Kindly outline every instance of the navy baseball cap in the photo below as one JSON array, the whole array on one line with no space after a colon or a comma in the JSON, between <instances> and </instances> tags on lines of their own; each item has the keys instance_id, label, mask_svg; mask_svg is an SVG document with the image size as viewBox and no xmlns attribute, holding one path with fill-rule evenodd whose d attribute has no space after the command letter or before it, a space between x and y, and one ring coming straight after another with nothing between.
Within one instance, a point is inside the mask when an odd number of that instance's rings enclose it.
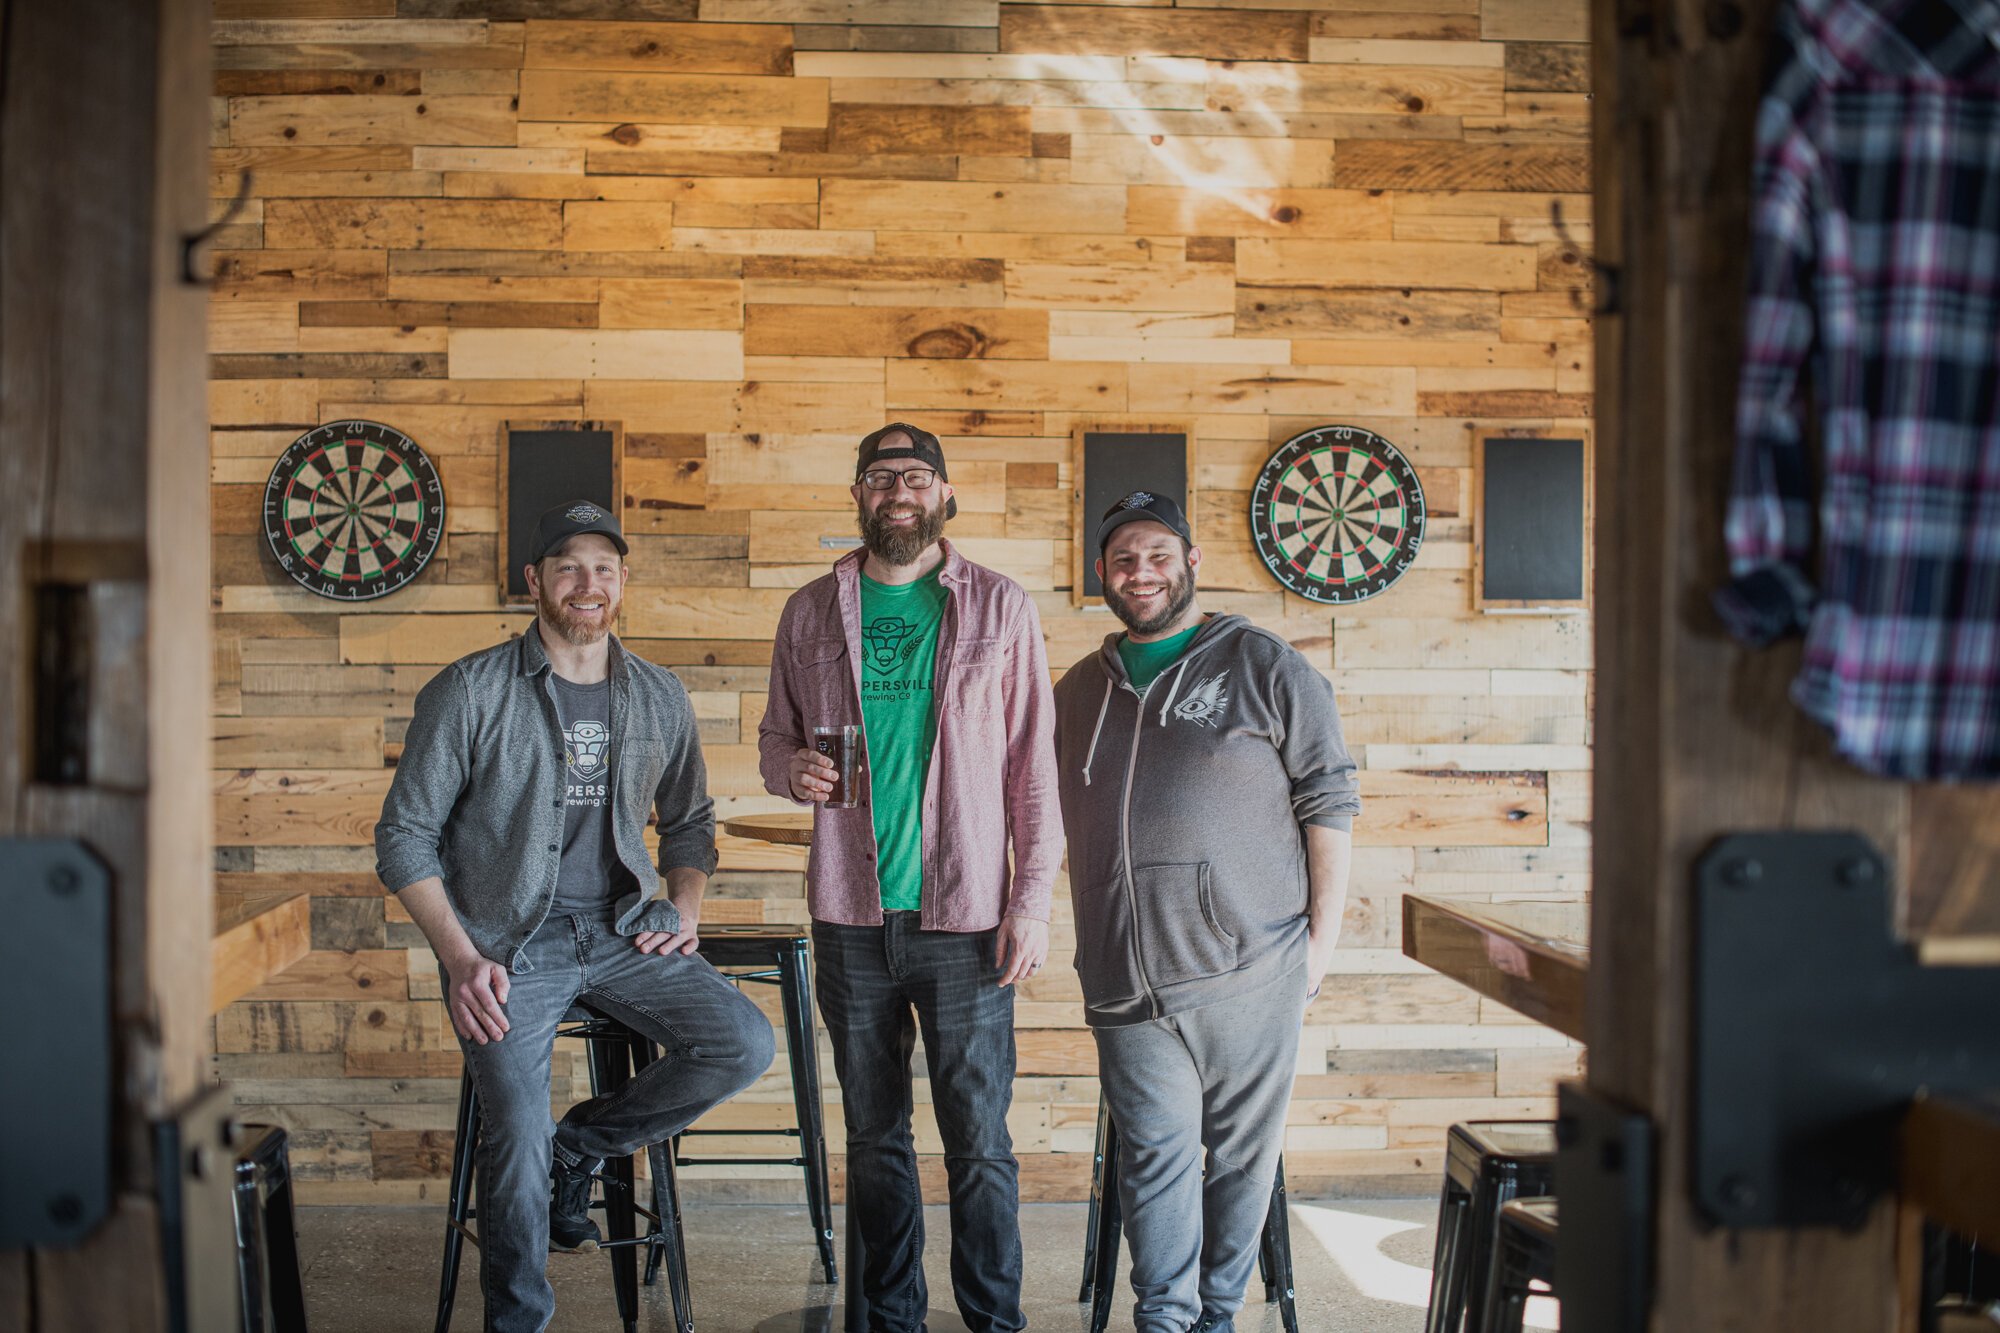
<instances>
[{"instance_id":1,"label":"navy baseball cap","mask_svg":"<svg viewBox=\"0 0 2000 1333\"><path fill-rule=\"evenodd\" d=\"M936 435L906 423L895 422L878 429L863 438L858 449L855 476L857 483L863 473L882 460L901 458L916 458L935 470L940 480L949 481L941 443ZM906 437L911 444L885 448L882 442L887 438L899 434ZM955 499L947 500L944 515L946 519L955 518L957 511Z\"/></svg>"},{"instance_id":2,"label":"navy baseball cap","mask_svg":"<svg viewBox=\"0 0 2000 1333\"><path fill-rule=\"evenodd\" d=\"M622 556L629 554L629 546L615 517L607 510L587 500L574 500L550 508L541 515L528 547L528 563L538 563L573 537L589 533L601 534L611 540Z\"/></svg>"},{"instance_id":3,"label":"navy baseball cap","mask_svg":"<svg viewBox=\"0 0 2000 1333\"><path fill-rule=\"evenodd\" d=\"M1112 531L1130 522L1149 521L1163 524L1189 545L1193 545L1191 531L1179 504L1172 499L1143 491L1135 491L1122 498L1105 511L1098 526L1096 540L1101 557Z\"/></svg>"}]
</instances>

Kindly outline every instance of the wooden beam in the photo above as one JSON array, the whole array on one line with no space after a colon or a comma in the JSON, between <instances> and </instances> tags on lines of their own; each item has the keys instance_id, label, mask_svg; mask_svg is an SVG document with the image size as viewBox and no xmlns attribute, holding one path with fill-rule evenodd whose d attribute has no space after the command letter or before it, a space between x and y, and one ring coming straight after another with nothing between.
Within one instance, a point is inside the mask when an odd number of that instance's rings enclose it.
<instances>
[{"instance_id":1,"label":"wooden beam","mask_svg":"<svg viewBox=\"0 0 2000 1333\"><path fill-rule=\"evenodd\" d=\"M1722 520L1732 453L1749 223L1752 136L1775 0L1747 0L1719 24L1699 0L1601 0L1593 6L1595 257L1619 271L1618 311L1596 320L1598 585L1596 766L1591 956L1586 1021L1591 1089L1653 1117L1660 1147L1654 1328L1712 1333L1781 1333L1826 1329L1889 1333L1896 1308L1893 1208L1885 1203L1856 1231L1712 1229L1696 1217L1689 1191L1692 862L1715 837L1734 830L1856 828L1893 854L1904 817L1903 790L1835 764L1823 735L1788 700L1798 646L1750 654L1731 643L1706 605L1726 576Z\"/></svg>"},{"instance_id":2,"label":"wooden beam","mask_svg":"<svg viewBox=\"0 0 2000 1333\"><path fill-rule=\"evenodd\" d=\"M198 0L79 0L61 5L8 3L0 49L0 270L0 372L8 407L0 417L0 548L14 573L0 584L0 628L16 650L0 656L0 707L17 739L83 698L83 738L59 765L39 762L33 743L0 745L0 835L79 838L111 868L112 1055L112 1216L79 1246L27 1256L33 1298L24 1325L35 1333L104 1328L152 1329L165 1323L151 1124L181 1108L202 1087L207 1069L211 892L208 465L204 368L206 289L183 278L183 241L207 222L208 6ZM42 588L66 588L87 643L63 668L62 688L44 692L33 673ZM2 1256L0 1272L21 1272L17 1256Z\"/></svg>"}]
</instances>

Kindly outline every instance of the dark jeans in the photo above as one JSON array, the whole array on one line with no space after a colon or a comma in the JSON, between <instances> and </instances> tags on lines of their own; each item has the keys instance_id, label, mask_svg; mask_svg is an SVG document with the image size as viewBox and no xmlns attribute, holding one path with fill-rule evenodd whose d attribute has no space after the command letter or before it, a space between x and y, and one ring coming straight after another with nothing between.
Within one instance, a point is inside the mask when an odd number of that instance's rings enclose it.
<instances>
[{"instance_id":1,"label":"dark jeans","mask_svg":"<svg viewBox=\"0 0 2000 1333\"><path fill-rule=\"evenodd\" d=\"M483 1120L476 1189L487 1328L495 1333L538 1333L549 1326L555 1299L546 1275L551 1157L559 1149L568 1160L621 1156L673 1136L710 1108L741 1091L767 1070L774 1054L774 1032L761 1011L700 956L643 954L606 921L552 914L525 947L534 970L510 976L510 995L504 1007L511 1028L501 1040L482 1046L459 1039L481 1101ZM570 1108L559 1127L551 1121L550 1065L557 1025L579 999L651 1038L663 1048L660 1057L616 1095L591 1098Z\"/></svg>"},{"instance_id":2,"label":"dark jeans","mask_svg":"<svg viewBox=\"0 0 2000 1333\"><path fill-rule=\"evenodd\" d=\"M930 1301L922 1267L924 1232L921 1193L911 1131L913 1050L921 1025L935 1113L945 1149L952 1236L951 1270L957 1309L972 1333L1015 1333L1027 1326L1020 1302L1022 1255L1018 1222L1018 1170L1006 1121L1014 1076L1013 989L998 986L995 934L922 931L917 911L887 912L882 927L813 923L820 1005L831 1039L847 1124L847 1207L856 1214L868 1255L860 1278L867 1301L869 1333L919 1333Z\"/></svg>"}]
</instances>

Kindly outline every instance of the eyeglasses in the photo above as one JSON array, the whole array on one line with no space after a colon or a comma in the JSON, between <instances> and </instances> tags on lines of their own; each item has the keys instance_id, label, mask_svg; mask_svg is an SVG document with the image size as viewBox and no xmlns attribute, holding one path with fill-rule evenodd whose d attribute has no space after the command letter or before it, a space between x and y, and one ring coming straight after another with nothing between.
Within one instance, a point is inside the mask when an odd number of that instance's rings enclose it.
<instances>
[{"instance_id":1,"label":"eyeglasses","mask_svg":"<svg viewBox=\"0 0 2000 1333\"><path fill-rule=\"evenodd\" d=\"M870 469L861 474L860 480L867 489L874 491L888 491L894 489L899 481L913 491L927 490L932 486L938 474L934 468L915 467L900 471L889 469Z\"/></svg>"}]
</instances>

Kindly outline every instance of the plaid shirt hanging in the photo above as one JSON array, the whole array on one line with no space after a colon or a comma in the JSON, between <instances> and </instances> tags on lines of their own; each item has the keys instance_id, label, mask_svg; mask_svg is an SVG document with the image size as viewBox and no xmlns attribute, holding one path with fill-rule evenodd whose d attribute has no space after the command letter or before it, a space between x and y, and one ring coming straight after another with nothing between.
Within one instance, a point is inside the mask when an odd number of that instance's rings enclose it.
<instances>
[{"instance_id":1,"label":"plaid shirt hanging","mask_svg":"<svg viewBox=\"0 0 2000 1333\"><path fill-rule=\"evenodd\" d=\"M1738 443L1725 531L1734 579L1714 600L1732 634L1753 645L1804 629L1804 664L1791 692L1799 706L1830 729L1840 755L1868 771L1905 780L2000 778L2000 0L1794 0L1781 14L1770 80L1759 113L1747 342L1737 415ZM1823 449L1808 459L1801 398L1809 364Z\"/></svg>"}]
</instances>

